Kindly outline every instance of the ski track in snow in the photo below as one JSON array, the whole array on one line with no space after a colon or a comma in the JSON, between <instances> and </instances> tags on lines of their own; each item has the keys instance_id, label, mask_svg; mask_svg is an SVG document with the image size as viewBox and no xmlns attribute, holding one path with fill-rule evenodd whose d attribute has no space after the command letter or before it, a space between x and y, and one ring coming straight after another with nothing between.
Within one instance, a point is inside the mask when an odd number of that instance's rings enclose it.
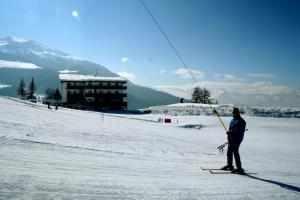
<instances>
[{"instance_id":1,"label":"ski track in snow","mask_svg":"<svg viewBox=\"0 0 300 200\"><path fill-rule=\"evenodd\" d=\"M253 117L245 116L248 130L241 146L241 156L244 168L251 172L257 172L257 175L245 176L222 174L211 174L207 171L203 171L200 167L222 167L226 161L226 156L219 154L216 147L226 141L224 131L215 116L181 116L104 114L95 112L65 109L49 110L43 105L20 101L16 99L0 97L0 199L133 199L300 199L300 151L299 142L300 119L286 119ZM171 117L174 123L168 124L152 122L161 117ZM224 121L228 124L231 118L223 116ZM201 126L200 129L182 127L188 127Z\"/></svg>"}]
</instances>

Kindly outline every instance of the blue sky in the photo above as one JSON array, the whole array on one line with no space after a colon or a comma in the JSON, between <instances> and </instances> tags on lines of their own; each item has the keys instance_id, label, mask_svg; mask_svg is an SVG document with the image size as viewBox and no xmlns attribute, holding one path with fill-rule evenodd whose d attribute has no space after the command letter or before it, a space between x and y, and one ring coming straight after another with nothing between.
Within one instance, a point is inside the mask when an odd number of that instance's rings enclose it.
<instances>
[{"instance_id":1,"label":"blue sky","mask_svg":"<svg viewBox=\"0 0 300 200\"><path fill-rule=\"evenodd\" d=\"M188 66L196 76L199 83L217 92L230 86L232 90L243 90L251 85L255 88L257 83L265 83L260 87L265 87L266 92L274 90L283 92L287 90L299 92L300 88L300 31L300 0L230 0L226 1L218 0L143 0L147 5L170 39ZM172 93L188 91L185 87L191 87L193 80L188 75L180 62L141 4L139 0L22 0L0 0L0 37L12 35L34 40L75 56L102 64L110 70L130 78L137 84L152 87Z\"/></svg>"}]
</instances>

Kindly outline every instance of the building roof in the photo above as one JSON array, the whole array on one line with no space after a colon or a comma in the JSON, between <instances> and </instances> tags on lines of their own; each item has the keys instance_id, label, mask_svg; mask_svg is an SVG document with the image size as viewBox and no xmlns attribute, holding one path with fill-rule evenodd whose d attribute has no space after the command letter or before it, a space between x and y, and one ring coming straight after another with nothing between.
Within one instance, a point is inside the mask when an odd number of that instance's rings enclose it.
<instances>
[{"instance_id":1,"label":"building roof","mask_svg":"<svg viewBox=\"0 0 300 200\"><path fill-rule=\"evenodd\" d=\"M90 75L86 75L70 74L59 74L59 77L60 81L106 81L123 82L127 82L127 79L126 79L122 77L103 77Z\"/></svg>"}]
</instances>

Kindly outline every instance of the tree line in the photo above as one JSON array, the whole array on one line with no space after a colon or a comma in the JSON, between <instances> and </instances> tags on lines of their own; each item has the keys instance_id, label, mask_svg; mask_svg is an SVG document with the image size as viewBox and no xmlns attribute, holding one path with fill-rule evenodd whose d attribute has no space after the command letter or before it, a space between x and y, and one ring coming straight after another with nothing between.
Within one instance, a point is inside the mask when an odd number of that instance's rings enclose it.
<instances>
[{"instance_id":1,"label":"tree line","mask_svg":"<svg viewBox=\"0 0 300 200\"><path fill-rule=\"evenodd\" d=\"M21 78L18 88L17 92L19 93L17 94L21 96L21 99L27 99L33 101L37 100L36 99L36 94L35 96L36 89L36 85L34 79L35 78L32 78L28 88L26 87L25 82L23 78Z\"/></svg>"},{"instance_id":2,"label":"tree line","mask_svg":"<svg viewBox=\"0 0 300 200\"><path fill-rule=\"evenodd\" d=\"M21 78L17 91L18 95L24 100L24 99L29 100L33 102L37 102L36 101L37 96L36 93L37 88L33 76L27 88L23 78ZM47 89L45 93L46 93L46 95L45 99L50 101L55 100L57 105L58 103L58 101L62 99L62 97L60 93L58 88L54 89Z\"/></svg>"}]
</instances>

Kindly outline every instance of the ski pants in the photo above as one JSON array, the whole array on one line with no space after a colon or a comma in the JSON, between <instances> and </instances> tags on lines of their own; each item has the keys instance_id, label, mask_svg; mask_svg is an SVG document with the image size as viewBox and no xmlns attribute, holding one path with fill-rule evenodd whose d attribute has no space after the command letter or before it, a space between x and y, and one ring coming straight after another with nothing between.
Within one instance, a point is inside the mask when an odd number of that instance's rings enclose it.
<instances>
[{"instance_id":1,"label":"ski pants","mask_svg":"<svg viewBox=\"0 0 300 200\"><path fill-rule=\"evenodd\" d=\"M239 153L239 147L242 141L238 142L233 142L229 141L228 145L227 156L227 163L229 166L233 166L233 155L234 155L236 167L239 169L243 168L242 167Z\"/></svg>"}]
</instances>

